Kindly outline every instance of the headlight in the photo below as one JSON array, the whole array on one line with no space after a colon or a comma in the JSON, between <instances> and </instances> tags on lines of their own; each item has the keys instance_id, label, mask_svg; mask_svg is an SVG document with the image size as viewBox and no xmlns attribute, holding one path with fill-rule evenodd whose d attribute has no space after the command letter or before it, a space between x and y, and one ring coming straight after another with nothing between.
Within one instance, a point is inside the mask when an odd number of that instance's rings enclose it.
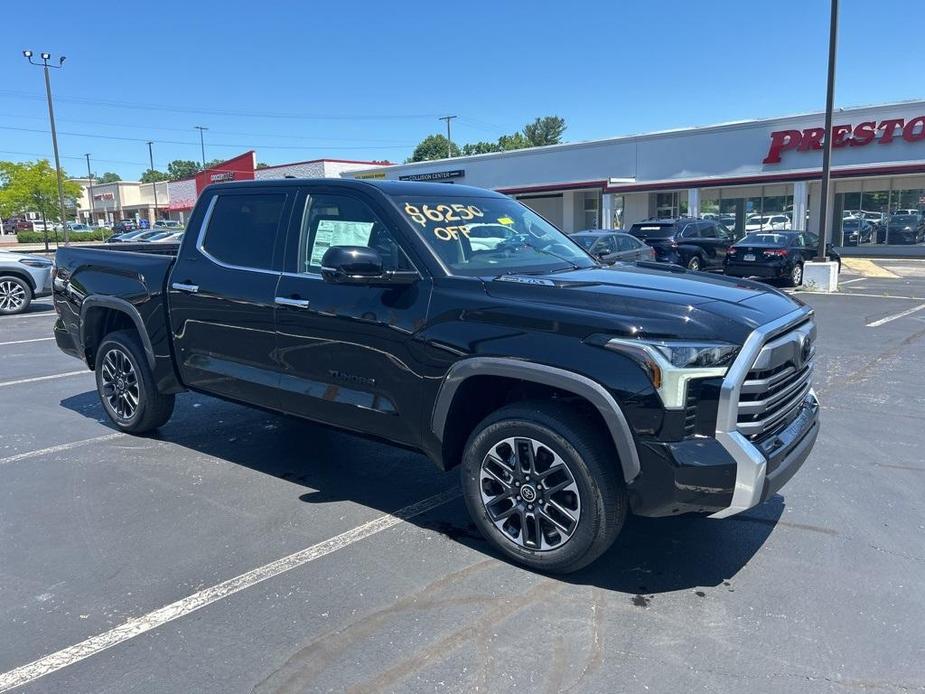
<instances>
[{"instance_id":1,"label":"headlight","mask_svg":"<svg viewBox=\"0 0 925 694\"><path fill-rule=\"evenodd\" d=\"M603 345L609 349L623 353L635 359L649 375L667 409L681 409L685 407L688 381L698 378L723 377L739 351L739 345L722 342L709 342L674 340L640 340L612 338Z\"/></svg>"},{"instance_id":2,"label":"headlight","mask_svg":"<svg viewBox=\"0 0 925 694\"><path fill-rule=\"evenodd\" d=\"M36 258L25 258L18 261L23 264L31 267L40 268L48 268L52 266L52 262L48 260Z\"/></svg>"}]
</instances>

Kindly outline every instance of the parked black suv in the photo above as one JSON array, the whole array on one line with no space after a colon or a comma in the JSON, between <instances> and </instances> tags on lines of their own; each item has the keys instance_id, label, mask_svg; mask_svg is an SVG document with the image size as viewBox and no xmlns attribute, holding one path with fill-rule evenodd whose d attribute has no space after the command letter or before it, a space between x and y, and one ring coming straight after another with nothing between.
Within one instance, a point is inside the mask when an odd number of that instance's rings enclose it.
<instances>
[{"instance_id":1,"label":"parked black suv","mask_svg":"<svg viewBox=\"0 0 925 694\"><path fill-rule=\"evenodd\" d=\"M603 267L570 239L523 205L501 194L465 186L417 182L296 179L217 184L202 191L181 244L131 244L59 248L54 283L57 345L94 369L101 403L116 428L138 434L161 426L172 414L175 393L188 389L297 416L422 451L441 469L461 468L464 499L480 531L503 553L522 564L546 571L574 571L599 556L618 536L627 511L655 517L695 512L722 518L753 507L775 493L804 462L818 434L818 405L811 389L815 331L812 311L797 300L764 285L655 264ZM305 465L315 464L307 447Z\"/></svg>"},{"instance_id":2,"label":"parked black suv","mask_svg":"<svg viewBox=\"0 0 925 694\"><path fill-rule=\"evenodd\" d=\"M650 219L632 225L628 232L643 241L654 249L658 261L684 266L691 270L707 270L722 269L727 249L735 240L733 233L720 223L714 220L706 220L688 217L681 217L676 219Z\"/></svg>"}]
</instances>

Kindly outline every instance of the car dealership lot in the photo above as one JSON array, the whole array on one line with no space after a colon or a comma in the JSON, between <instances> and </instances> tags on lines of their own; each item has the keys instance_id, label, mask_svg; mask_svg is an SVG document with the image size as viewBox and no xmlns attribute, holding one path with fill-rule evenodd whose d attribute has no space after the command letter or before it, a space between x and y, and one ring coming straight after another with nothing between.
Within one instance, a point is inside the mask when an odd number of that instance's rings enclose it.
<instances>
[{"instance_id":1,"label":"car dealership lot","mask_svg":"<svg viewBox=\"0 0 925 694\"><path fill-rule=\"evenodd\" d=\"M633 519L612 549L592 567L562 579L533 574L500 561L477 535L455 491L457 476L440 474L423 456L191 393L179 397L176 416L153 438L122 436L107 426L90 375L47 340L53 319L45 301L23 316L0 319L0 621L0 687L23 685L23 691L426 691L494 691L502 688L604 691L905 691L925 688L925 499L925 431L925 309L925 277L875 278L845 274L844 296L797 295L817 309L820 335L816 387L823 405L823 431L810 459L780 495L746 514L723 521L693 518ZM418 504L430 509L401 522L387 515Z\"/></svg>"}]
</instances>

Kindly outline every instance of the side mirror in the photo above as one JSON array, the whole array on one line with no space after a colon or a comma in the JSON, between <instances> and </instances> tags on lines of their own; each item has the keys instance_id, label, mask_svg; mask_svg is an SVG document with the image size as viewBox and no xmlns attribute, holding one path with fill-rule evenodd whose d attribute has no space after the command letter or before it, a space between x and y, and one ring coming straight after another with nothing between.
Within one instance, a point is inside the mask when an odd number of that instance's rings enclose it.
<instances>
[{"instance_id":1,"label":"side mirror","mask_svg":"<svg viewBox=\"0 0 925 694\"><path fill-rule=\"evenodd\" d=\"M333 246L326 251L321 262L322 277L327 282L335 284L346 284L376 286L391 286L412 284L420 278L416 271L385 271L378 250L365 246Z\"/></svg>"}]
</instances>

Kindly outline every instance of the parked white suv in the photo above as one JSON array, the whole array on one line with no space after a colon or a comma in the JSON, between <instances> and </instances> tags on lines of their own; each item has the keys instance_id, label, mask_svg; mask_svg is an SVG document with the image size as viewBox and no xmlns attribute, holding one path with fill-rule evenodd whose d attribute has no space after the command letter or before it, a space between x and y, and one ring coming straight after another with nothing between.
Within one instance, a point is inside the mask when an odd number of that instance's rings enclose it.
<instances>
[{"instance_id":1,"label":"parked white suv","mask_svg":"<svg viewBox=\"0 0 925 694\"><path fill-rule=\"evenodd\" d=\"M746 220L745 229L746 232L773 230L785 230L791 228L791 220L786 214L771 214L762 216L754 216Z\"/></svg>"},{"instance_id":2,"label":"parked white suv","mask_svg":"<svg viewBox=\"0 0 925 694\"><path fill-rule=\"evenodd\" d=\"M51 270L54 263L44 257L14 252L0 251L0 314L7 315L20 313L26 310L34 298L50 295L52 290Z\"/></svg>"}]
</instances>

